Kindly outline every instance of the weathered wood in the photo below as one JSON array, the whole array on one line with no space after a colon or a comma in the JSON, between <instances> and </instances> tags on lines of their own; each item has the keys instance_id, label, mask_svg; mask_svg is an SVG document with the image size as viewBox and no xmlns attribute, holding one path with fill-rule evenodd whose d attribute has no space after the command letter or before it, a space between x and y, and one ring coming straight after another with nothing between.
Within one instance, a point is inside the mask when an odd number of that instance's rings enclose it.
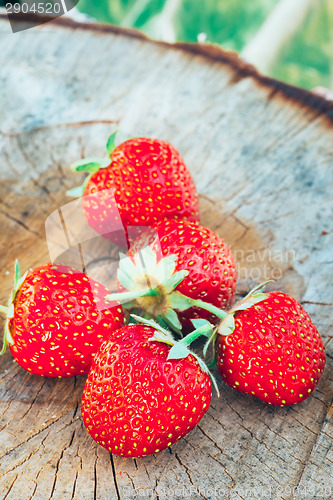
<instances>
[{"instance_id":1,"label":"weathered wood","mask_svg":"<svg viewBox=\"0 0 333 500\"><path fill-rule=\"evenodd\" d=\"M65 191L79 183L67 166L81 156L101 156L108 133L117 125L127 135L149 135L168 139L180 150L195 179L201 199L202 221L228 241L236 255L240 276L238 292L243 293L266 274L280 278L276 285L301 301L312 316L325 341L328 353L327 369L315 393L301 405L288 408L274 408L236 392L221 383L221 398L213 397L211 408L198 427L169 450L140 460L121 459L96 446L83 427L78 407L85 377L67 380L47 380L25 373L6 352L0 361L0 474L0 497L8 499L89 499L140 498L145 488L152 498L170 496L178 488L178 498L240 498L308 499L333 497L332 450L332 322L333 288L332 283L333 203L332 104L309 93L263 77L230 54L210 46L170 45L152 42L134 32L106 26L82 25L63 19L12 35L4 16L0 20L1 133L0 227L1 277L0 303L5 303L11 287L13 262L18 257L24 270L49 260L44 230L45 218L68 201ZM304 488L298 496L291 492L297 486Z\"/></svg>"}]
</instances>

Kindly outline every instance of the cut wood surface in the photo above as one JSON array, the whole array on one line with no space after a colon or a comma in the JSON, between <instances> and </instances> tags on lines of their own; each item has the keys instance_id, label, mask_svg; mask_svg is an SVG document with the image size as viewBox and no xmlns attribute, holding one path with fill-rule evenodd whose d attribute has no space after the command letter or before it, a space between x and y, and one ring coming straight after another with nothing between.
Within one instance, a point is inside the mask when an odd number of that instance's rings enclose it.
<instances>
[{"instance_id":1,"label":"cut wood surface","mask_svg":"<svg viewBox=\"0 0 333 500\"><path fill-rule=\"evenodd\" d=\"M236 256L239 273L238 294L243 294L259 281L273 277L277 288L293 294L311 315L325 342L328 356L326 370L316 391L301 405L283 408L273 407L236 392L219 382L222 397L213 396L211 407L196 429L175 445L154 456L133 460L113 456L94 442L84 428L80 414L80 398L86 377L49 379L31 375L19 367L8 352L0 359L0 497L6 500L168 498L233 498L312 499L333 497L332 322L333 290L333 154L332 149L333 105L310 93L264 77L232 55L214 46L155 43L134 31L61 19L12 35L6 16L0 17L0 108L1 112L0 139L0 222L1 280L0 303L5 304L13 281L13 259L18 258L24 271L50 260L44 231L47 217L69 201L65 191L83 180L69 170L70 163L84 156L101 156L107 136L117 127L127 136L144 135L168 139L182 154L194 178L200 195L202 222L227 241Z\"/></svg>"}]
</instances>

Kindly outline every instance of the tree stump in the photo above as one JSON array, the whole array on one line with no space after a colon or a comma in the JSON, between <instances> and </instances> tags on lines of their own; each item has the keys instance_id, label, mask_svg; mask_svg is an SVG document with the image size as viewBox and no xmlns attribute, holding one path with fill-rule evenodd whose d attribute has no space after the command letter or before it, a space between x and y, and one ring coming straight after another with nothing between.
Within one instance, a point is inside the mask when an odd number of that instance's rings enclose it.
<instances>
[{"instance_id":1,"label":"tree stump","mask_svg":"<svg viewBox=\"0 0 333 500\"><path fill-rule=\"evenodd\" d=\"M328 358L326 371L315 393L300 405L285 408L273 407L232 390L220 382L221 398L213 395L211 407L196 429L169 449L152 456L134 460L113 456L94 442L84 428L80 415L80 399L86 377L49 379L31 375L19 367L8 352L0 359L0 496L6 500L168 498L235 498L311 499L333 497L332 403L333 209L333 157L332 148L333 104L317 96L261 75L235 56L212 45L169 44L151 41L137 32L109 26L76 23L63 17L36 28L12 34L5 14L0 17L1 40L1 153L0 216L1 280L0 303L6 303L11 288L14 258L19 258L23 271L50 261L45 236L45 219L69 200L65 191L81 181L68 169L70 164L82 156L102 156L106 137L117 127L127 136L145 135L169 140L180 151L194 178L200 196L202 223L217 232L230 246L236 257L239 274L238 294L243 294L262 279L276 278L275 288L291 293L311 315L326 344Z\"/></svg>"}]
</instances>

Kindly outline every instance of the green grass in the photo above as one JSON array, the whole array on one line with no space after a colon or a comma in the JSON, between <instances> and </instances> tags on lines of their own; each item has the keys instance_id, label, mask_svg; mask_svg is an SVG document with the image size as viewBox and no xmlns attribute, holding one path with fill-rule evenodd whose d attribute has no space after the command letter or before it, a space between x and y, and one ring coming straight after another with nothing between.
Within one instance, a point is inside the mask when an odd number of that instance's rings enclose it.
<instances>
[{"instance_id":1,"label":"green grass","mask_svg":"<svg viewBox=\"0 0 333 500\"><path fill-rule=\"evenodd\" d=\"M217 43L228 49L241 51L252 38L278 1L279 0L179 0L176 11L171 20L171 26L175 34L175 39L181 41L196 42L199 33L206 33L208 41ZM333 0L318 0L290 43L285 47L272 71L272 76L290 83L310 89L320 85L333 88L333 30ZM162 36L159 16L169 0L101 0L97 2L92 0L80 0L77 8L102 22L135 27L158 39Z\"/></svg>"},{"instance_id":2,"label":"green grass","mask_svg":"<svg viewBox=\"0 0 333 500\"><path fill-rule=\"evenodd\" d=\"M303 87L311 89L319 85L329 88L333 88L333 34L332 30L333 22L333 10L332 0L317 0L317 4L309 13L305 21L293 39L291 44L284 49L272 73L272 76Z\"/></svg>"}]
</instances>

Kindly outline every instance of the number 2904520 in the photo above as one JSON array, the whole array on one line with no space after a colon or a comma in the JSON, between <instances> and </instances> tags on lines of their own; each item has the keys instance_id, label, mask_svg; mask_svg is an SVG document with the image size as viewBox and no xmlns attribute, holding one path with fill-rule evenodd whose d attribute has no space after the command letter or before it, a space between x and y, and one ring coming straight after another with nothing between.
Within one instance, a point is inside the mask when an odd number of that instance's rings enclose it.
<instances>
[{"instance_id":1,"label":"number 2904520","mask_svg":"<svg viewBox=\"0 0 333 500\"><path fill-rule=\"evenodd\" d=\"M26 3L24 2L20 3L6 3L6 9L8 14L13 13L27 13L50 14L59 14L63 13L63 9L61 3L62 2L53 2L55 3L47 2L36 2Z\"/></svg>"}]
</instances>

